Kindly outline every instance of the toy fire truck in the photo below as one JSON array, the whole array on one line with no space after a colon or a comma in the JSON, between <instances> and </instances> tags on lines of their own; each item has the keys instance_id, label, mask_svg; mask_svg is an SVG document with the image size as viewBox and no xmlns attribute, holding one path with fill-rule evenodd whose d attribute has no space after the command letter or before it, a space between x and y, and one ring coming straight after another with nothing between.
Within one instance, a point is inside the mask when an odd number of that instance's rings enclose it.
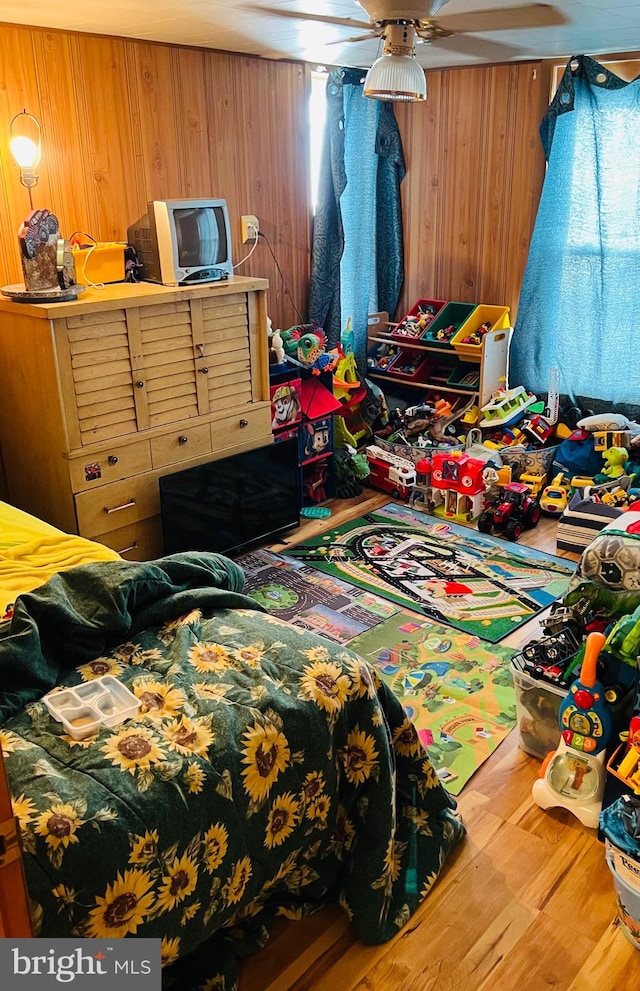
<instances>
[{"instance_id":1,"label":"toy fire truck","mask_svg":"<svg viewBox=\"0 0 640 991\"><path fill-rule=\"evenodd\" d=\"M414 462L372 445L366 448L366 454L370 470L368 481L372 486L389 493L396 498L406 499L416 482L416 474Z\"/></svg>"}]
</instances>

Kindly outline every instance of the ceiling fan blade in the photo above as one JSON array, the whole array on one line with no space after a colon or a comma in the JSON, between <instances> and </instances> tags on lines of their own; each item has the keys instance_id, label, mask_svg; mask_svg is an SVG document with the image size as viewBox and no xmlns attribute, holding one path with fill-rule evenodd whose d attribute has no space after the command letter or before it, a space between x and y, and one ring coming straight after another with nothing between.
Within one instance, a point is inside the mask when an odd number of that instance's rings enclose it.
<instances>
[{"instance_id":1,"label":"ceiling fan blade","mask_svg":"<svg viewBox=\"0 0 640 991\"><path fill-rule=\"evenodd\" d=\"M354 43L366 41L371 41L380 36L376 31L372 30L365 34L337 39L325 43L325 46L336 45L342 45L348 43Z\"/></svg>"},{"instance_id":2,"label":"ceiling fan blade","mask_svg":"<svg viewBox=\"0 0 640 991\"><path fill-rule=\"evenodd\" d=\"M252 4L247 4L245 9L254 11L265 14L299 20L319 22L325 24L332 24L357 29L370 30L371 26L370 22L349 18L336 17L290 10L284 8L268 7Z\"/></svg>"},{"instance_id":3,"label":"ceiling fan blade","mask_svg":"<svg viewBox=\"0 0 640 991\"><path fill-rule=\"evenodd\" d=\"M480 58L489 62L505 62L522 56L526 56L527 52L523 49L494 42L461 33L446 37L437 37L430 42L433 46L473 57Z\"/></svg>"},{"instance_id":4,"label":"ceiling fan blade","mask_svg":"<svg viewBox=\"0 0 640 991\"><path fill-rule=\"evenodd\" d=\"M437 18L436 23L438 27L447 31L471 33L501 30L519 30L567 24L567 19L558 8L544 4L529 4L525 6L498 8L447 15Z\"/></svg>"}]
</instances>

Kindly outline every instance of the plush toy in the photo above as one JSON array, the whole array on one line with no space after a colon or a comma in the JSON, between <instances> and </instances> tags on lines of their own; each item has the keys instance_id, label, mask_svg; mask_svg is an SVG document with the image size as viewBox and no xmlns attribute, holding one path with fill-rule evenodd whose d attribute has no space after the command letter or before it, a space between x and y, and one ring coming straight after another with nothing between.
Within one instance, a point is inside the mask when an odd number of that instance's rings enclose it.
<instances>
[{"instance_id":1,"label":"plush toy","mask_svg":"<svg viewBox=\"0 0 640 991\"><path fill-rule=\"evenodd\" d=\"M317 374L324 371L332 371L336 366L338 359L337 354L326 354L327 339L323 329L314 324L291 327L281 334L285 351L289 359Z\"/></svg>"}]
</instances>

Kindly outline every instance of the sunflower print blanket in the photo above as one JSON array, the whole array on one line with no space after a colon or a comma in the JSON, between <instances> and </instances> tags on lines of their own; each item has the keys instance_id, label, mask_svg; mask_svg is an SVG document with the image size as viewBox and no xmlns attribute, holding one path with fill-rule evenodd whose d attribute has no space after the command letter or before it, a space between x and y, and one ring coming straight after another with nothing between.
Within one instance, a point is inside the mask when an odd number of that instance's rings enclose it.
<instances>
[{"instance_id":1,"label":"sunflower print blanket","mask_svg":"<svg viewBox=\"0 0 640 991\"><path fill-rule=\"evenodd\" d=\"M218 556L192 554L135 565L117 562L82 566L57 577L21 600L0 641L0 713L15 711L0 726L0 743L23 839L25 867L36 936L161 937L165 987L231 989L236 983L238 959L264 944L276 914L299 918L333 899L341 902L361 940L372 945L390 939L406 922L433 885L464 828L400 704L364 660L350 650L289 625L257 609L255 602L241 594L243 576L235 564ZM40 698L51 682L72 686L107 673L117 676L141 701L137 717L78 741L67 735ZM26 691L30 699L16 712L16 698Z\"/></svg>"}]
</instances>

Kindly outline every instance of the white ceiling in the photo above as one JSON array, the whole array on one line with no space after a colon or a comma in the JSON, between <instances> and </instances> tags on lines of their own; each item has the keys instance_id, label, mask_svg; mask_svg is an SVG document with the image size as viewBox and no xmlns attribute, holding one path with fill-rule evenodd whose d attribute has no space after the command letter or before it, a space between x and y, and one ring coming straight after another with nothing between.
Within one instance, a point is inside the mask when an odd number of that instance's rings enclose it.
<instances>
[{"instance_id":1,"label":"white ceiling","mask_svg":"<svg viewBox=\"0 0 640 991\"><path fill-rule=\"evenodd\" d=\"M362 33L361 29L281 17L259 11L259 5L368 21L368 17L355 0L161 0L100 0L96 3L53 3L49 0L1 0L0 17L2 21L22 24L188 45L271 58L289 58L323 65L368 66L382 53L380 38L346 44L345 39ZM558 0L552 5L566 17L565 25L523 30L496 30L489 32L460 34L446 43L419 44L416 49L418 60L425 69L539 58L557 58L562 60L571 55L637 51L640 47L640 0ZM448 0L438 16L521 6L519 0ZM510 46L518 50L492 48L493 44ZM424 0L425 17L433 0Z\"/></svg>"}]
</instances>

